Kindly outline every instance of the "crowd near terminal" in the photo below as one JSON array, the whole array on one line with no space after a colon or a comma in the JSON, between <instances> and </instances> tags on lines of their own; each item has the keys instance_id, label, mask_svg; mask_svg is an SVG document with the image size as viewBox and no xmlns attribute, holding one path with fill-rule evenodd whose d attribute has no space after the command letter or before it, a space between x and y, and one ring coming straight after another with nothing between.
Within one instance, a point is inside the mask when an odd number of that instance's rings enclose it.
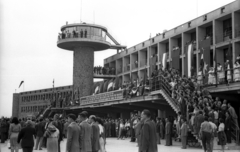
<instances>
[{"instance_id":1,"label":"crowd near terminal","mask_svg":"<svg viewBox=\"0 0 240 152\"><path fill-rule=\"evenodd\" d=\"M222 145L222 150L225 150L224 146L232 142L233 136L232 132L239 132L238 117L234 109L228 101L217 97L214 99L202 85L197 83L196 79L188 78L179 74L178 70L172 69L164 69L160 68L159 70L154 70L150 78L139 80L139 85L137 91L142 86L144 90L142 94L140 93L133 95L130 90L132 90L136 84L138 80L134 81L134 83L129 82L125 82L122 87L124 90L126 98L131 98L138 95L144 95L150 91L161 89L164 89L180 108L180 110L177 115L165 117L151 117L150 115L151 111L146 110L142 112L142 115L136 112L132 112L130 119L99 118L98 116L89 116L88 112L84 111L77 116L73 114L66 115L62 114L56 114L53 119L48 117L44 119L40 116L39 118L35 119L24 118L20 119L16 118L2 118L0 124L1 142L3 143L10 138L11 148L12 149L24 148L30 146L30 149L41 149L45 147L50 151L53 149L59 149L59 145L64 138L67 138L67 144L77 141L71 141L67 136L75 136L74 139L81 135L81 130L91 130L95 133L97 138L93 138L90 133L85 135L76 148L80 149L87 146L84 140L90 140L89 143L95 144L100 146L88 146L89 150L94 147L96 150L105 151L106 138L111 137L115 137L118 139L125 139L129 138L133 142L137 141L139 149L146 147L157 148L157 144L161 144L161 140L166 140L166 146L172 146L172 140L181 141L184 149L189 145L187 137L193 134L197 140L201 140L204 151L213 151L213 141L217 139L219 145ZM150 145L143 144L142 138L145 136L143 127L144 127L146 119L151 120L150 124L154 124L150 137L156 144ZM24 142L30 132L31 131L36 138L36 140L28 143ZM73 135L71 129L76 129L80 133L77 135ZM98 139L96 144L94 139ZM20 146L18 143L22 141Z\"/></svg>"}]
</instances>

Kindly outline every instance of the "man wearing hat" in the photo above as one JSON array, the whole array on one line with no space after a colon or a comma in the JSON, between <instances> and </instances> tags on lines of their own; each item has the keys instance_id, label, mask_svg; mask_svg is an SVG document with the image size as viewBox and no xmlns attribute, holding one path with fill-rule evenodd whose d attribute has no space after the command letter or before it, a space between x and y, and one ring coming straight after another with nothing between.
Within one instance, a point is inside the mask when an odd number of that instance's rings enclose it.
<instances>
[{"instance_id":1,"label":"man wearing hat","mask_svg":"<svg viewBox=\"0 0 240 152\"><path fill-rule=\"evenodd\" d=\"M75 121L76 120L76 116L73 114L69 114L68 117L68 121L69 125L67 129L67 136L68 134L67 139L66 148L66 152L80 152L80 140L79 142L80 136L80 128Z\"/></svg>"},{"instance_id":2,"label":"man wearing hat","mask_svg":"<svg viewBox=\"0 0 240 152\"><path fill-rule=\"evenodd\" d=\"M80 122L81 122L80 125L80 144L81 152L91 152L92 150L92 137L93 139L92 133L92 129L91 125L87 122L87 117L86 112L82 112L79 114Z\"/></svg>"}]
</instances>

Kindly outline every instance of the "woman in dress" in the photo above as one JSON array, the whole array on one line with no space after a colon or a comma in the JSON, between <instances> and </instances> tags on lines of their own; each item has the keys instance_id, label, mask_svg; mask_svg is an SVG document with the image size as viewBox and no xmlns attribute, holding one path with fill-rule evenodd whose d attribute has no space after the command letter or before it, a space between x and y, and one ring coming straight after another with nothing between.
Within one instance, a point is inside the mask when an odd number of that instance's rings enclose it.
<instances>
[{"instance_id":1,"label":"woman in dress","mask_svg":"<svg viewBox=\"0 0 240 152\"><path fill-rule=\"evenodd\" d=\"M238 61L235 61L233 68L234 68L234 80L235 82L240 81L240 63L239 65Z\"/></svg>"},{"instance_id":2,"label":"woman in dress","mask_svg":"<svg viewBox=\"0 0 240 152\"><path fill-rule=\"evenodd\" d=\"M120 120L119 129L119 133L118 140L119 138L123 139L124 134L124 130L125 126L124 125L123 120Z\"/></svg>"},{"instance_id":3,"label":"woman in dress","mask_svg":"<svg viewBox=\"0 0 240 152\"><path fill-rule=\"evenodd\" d=\"M98 123L100 135L99 133L100 136L99 137L100 148L99 152L105 152L106 151L105 148L105 134L102 120L101 119L97 117L96 120L97 125Z\"/></svg>"},{"instance_id":4,"label":"woman in dress","mask_svg":"<svg viewBox=\"0 0 240 152\"><path fill-rule=\"evenodd\" d=\"M218 137L219 143L222 147L222 151L224 152L225 147L227 140L226 139L226 135L224 131L225 127L224 122L222 118L220 118L219 121L220 124L218 128Z\"/></svg>"},{"instance_id":5,"label":"woman in dress","mask_svg":"<svg viewBox=\"0 0 240 152\"><path fill-rule=\"evenodd\" d=\"M217 68L217 72L219 83L221 82L221 84L224 80L225 76L223 68L221 64L220 63L216 64L218 65Z\"/></svg>"},{"instance_id":6,"label":"woman in dress","mask_svg":"<svg viewBox=\"0 0 240 152\"><path fill-rule=\"evenodd\" d=\"M21 125L20 125L17 117L14 117L12 120L9 130L9 136L10 140L11 152L18 152L19 148L19 144L17 142L18 135L21 130Z\"/></svg>"},{"instance_id":7,"label":"woman in dress","mask_svg":"<svg viewBox=\"0 0 240 152\"><path fill-rule=\"evenodd\" d=\"M232 77L230 65L229 60L226 61L227 63L226 62L227 66L227 78L228 84L232 81Z\"/></svg>"},{"instance_id":8,"label":"woman in dress","mask_svg":"<svg viewBox=\"0 0 240 152\"><path fill-rule=\"evenodd\" d=\"M47 152L58 152L58 145L59 131L51 122L48 126L47 130L45 131L44 136L45 137L47 138Z\"/></svg>"},{"instance_id":9,"label":"woman in dress","mask_svg":"<svg viewBox=\"0 0 240 152\"><path fill-rule=\"evenodd\" d=\"M213 84L214 72L213 68L211 66L210 69L208 73L209 74L208 79L208 84Z\"/></svg>"}]
</instances>

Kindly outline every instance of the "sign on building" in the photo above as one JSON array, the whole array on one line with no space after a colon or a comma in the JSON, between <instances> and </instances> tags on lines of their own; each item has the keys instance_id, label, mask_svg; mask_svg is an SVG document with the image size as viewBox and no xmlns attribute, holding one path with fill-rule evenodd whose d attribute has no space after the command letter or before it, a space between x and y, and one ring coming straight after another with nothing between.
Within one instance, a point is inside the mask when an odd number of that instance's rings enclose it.
<instances>
[{"instance_id":1,"label":"sign on building","mask_svg":"<svg viewBox=\"0 0 240 152\"><path fill-rule=\"evenodd\" d=\"M90 96L82 97L80 100L80 104L81 106L91 104L106 102L108 101L121 100L123 99L123 90L116 90L118 91L113 91L105 93L98 94Z\"/></svg>"}]
</instances>

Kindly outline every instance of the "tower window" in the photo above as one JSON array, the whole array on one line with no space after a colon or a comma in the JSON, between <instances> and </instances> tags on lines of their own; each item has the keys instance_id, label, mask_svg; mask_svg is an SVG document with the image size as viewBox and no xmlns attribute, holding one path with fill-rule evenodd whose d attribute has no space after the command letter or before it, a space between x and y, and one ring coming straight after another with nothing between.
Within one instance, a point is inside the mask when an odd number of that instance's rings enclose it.
<instances>
[{"instance_id":1,"label":"tower window","mask_svg":"<svg viewBox=\"0 0 240 152\"><path fill-rule=\"evenodd\" d=\"M191 25L191 22L188 22L188 26L190 29Z\"/></svg>"}]
</instances>

